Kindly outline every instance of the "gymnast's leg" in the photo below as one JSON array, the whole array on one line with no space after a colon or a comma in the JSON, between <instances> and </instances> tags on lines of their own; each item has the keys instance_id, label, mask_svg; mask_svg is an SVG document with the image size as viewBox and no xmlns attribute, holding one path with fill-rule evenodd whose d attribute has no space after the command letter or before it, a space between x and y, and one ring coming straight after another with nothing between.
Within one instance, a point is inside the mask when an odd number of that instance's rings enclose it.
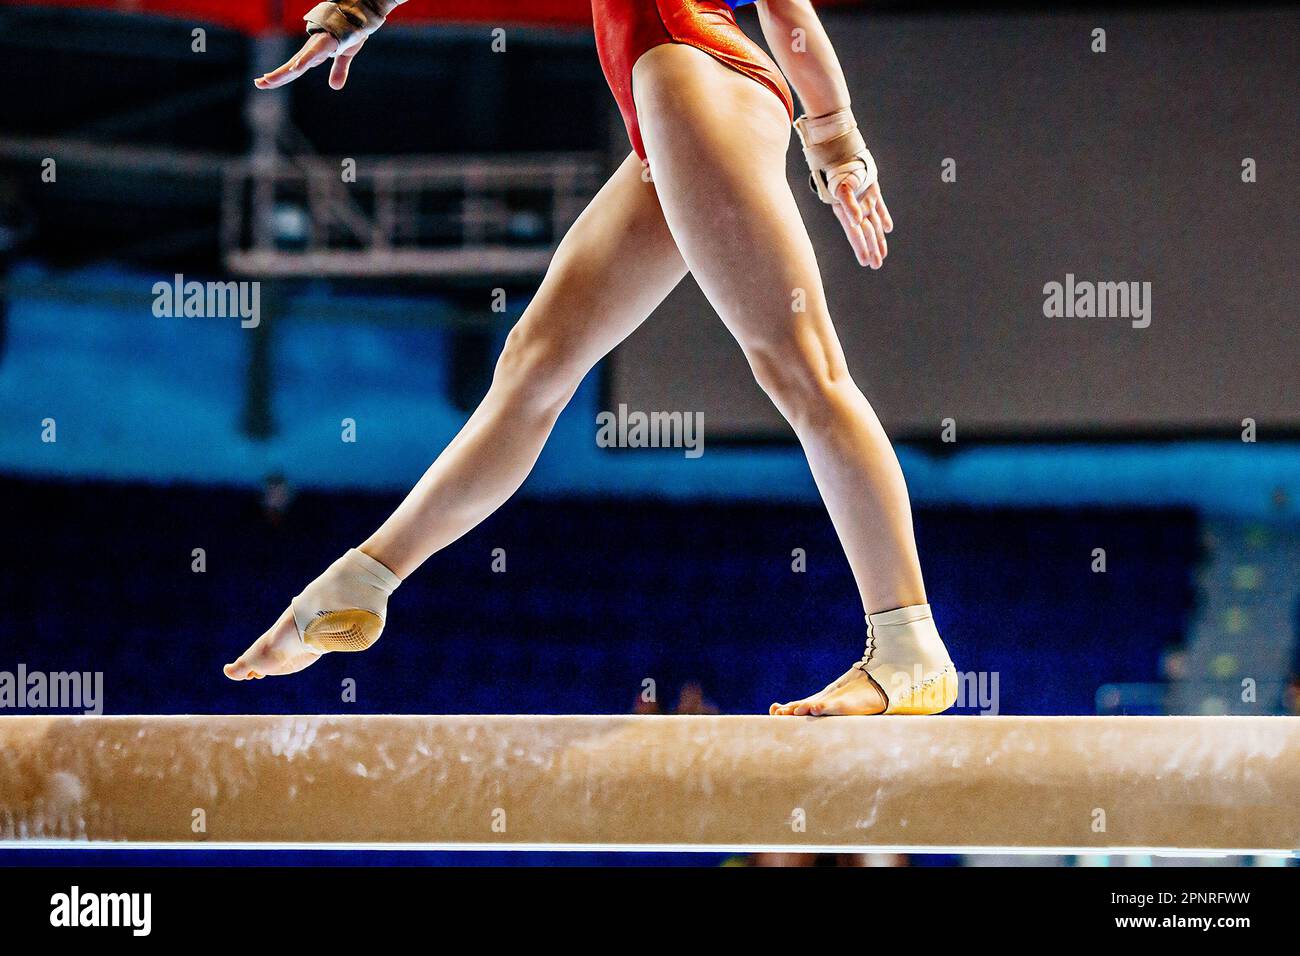
<instances>
[{"instance_id":1,"label":"gymnast's leg","mask_svg":"<svg viewBox=\"0 0 1300 956\"><path fill-rule=\"evenodd\" d=\"M771 91L692 46L667 43L641 55L632 73L641 130L667 222L693 276L743 349L758 381L796 431L848 558L868 613L924 607L926 596L913 535L909 501L901 469L876 415L850 376L826 304L815 256L786 179L785 159L790 138L789 116ZM887 701L879 686L861 669L854 668L817 696L772 708L774 714L869 714L884 711ZM878 632L914 623L896 616L873 619Z\"/></svg>"},{"instance_id":2,"label":"gymnast's leg","mask_svg":"<svg viewBox=\"0 0 1300 956\"><path fill-rule=\"evenodd\" d=\"M684 276L687 268L664 221L654 185L642 180L640 160L630 154L564 237L534 298L508 337L486 398L390 518L365 542L304 591L278 621L224 672L233 679L292 673L313 663L319 652L304 642L312 620L302 609L329 605L360 609L337 625L335 640L324 649L352 649L343 645L371 625L367 638L355 637L360 648L377 637L390 591L426 559L473 528L509 498L530 472L557 418L590 368L642 322Z\"/></svg>"}]
</instances>

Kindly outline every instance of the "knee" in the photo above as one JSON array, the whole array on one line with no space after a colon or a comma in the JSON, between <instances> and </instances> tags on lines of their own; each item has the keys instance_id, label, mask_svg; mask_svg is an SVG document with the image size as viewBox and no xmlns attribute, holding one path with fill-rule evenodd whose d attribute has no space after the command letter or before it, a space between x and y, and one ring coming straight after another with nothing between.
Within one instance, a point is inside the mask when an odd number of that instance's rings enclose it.
<instances>
[{"instance_id":1,"label":"knee","mask_svg":"<svg viewBox=\"0 0 1300 956\"><path fill-rule=\"evenodd\" d=\"M496 365L493 380L493 389L503 391L512 403L522 406L524 410L557 415L575 392L585 372L576 365L574 343L566 342L563 335L544 330L526 315L509 332Z\"/></svg>"},{"instance_id":2,"label":"knee","mask_svg":"<svg viewBox=\"0 0 1300 956\"><path fill-rule=\"evenodd\" d=\"M756 381L795 429L829 427L834 424L844 407L844 399L848 391L856 388L849 375L840 349L813 334L792 336L747 345L745 351Z\"/></svg>"}]
</instances>

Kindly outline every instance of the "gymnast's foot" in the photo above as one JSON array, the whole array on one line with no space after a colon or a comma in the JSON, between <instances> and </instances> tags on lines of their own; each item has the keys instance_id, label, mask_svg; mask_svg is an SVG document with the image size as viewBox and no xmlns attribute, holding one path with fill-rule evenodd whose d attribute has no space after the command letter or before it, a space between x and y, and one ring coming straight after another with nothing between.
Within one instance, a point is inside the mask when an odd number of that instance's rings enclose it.
<instances>
[{"instance_id":1,"label":"gymnast's foot","mask_svg":"<svg viewBox=\"0 0 1300 956\"><path fill-rule=\"evenodd\" d=\"M267 675L275 676L291 674L303 670L319 659L320 654L306 647L299 635L291 608L287 608L275 624L260 637L235 661L222 668L226 676L233 680L259 679Z\"/></svg>"},{"instance_id":2,"label":"gymnast's foot","mask_svg":"<svg viewBox=\"0 0 1300 956\"><path fill-rule=\"evenodd\" d=\"M956 702L959 686L957 673L934 623L928 603L867 615L868 631L865 654L844 675L815 695L785 704L772 704L768 711L773 715L812 716L894 714L924 715L942 713Z\"/></svg>"},{"instance_id":3,"label":"gymnast's foot","mask_svg":"<svg viewBox=\"0 0 1300 956\"><path fill-rule=\"evenodd\" d=\"M298 595L273 627L262 635L240 658L223 669L227 677L238 680L295 673L307 667L322 654L334 651L364 651L377 641L383 629L388 598L401 582L400 578L376 559L357 549L351 549Z\"/></svg>"},{"instance_id":4,"label":"gymnast's foot","mask_svg":"<svg viewBox=\"0 0 1300 956\"><path fill-rule=\"evenodd\" d=\"M784 704L773 703L768 712L773 715L818 716L873 715L883 713L889 705L886 697L870 677L855 665L837 680L816 694L809 697Z\"/></svg>"}]
</instances>

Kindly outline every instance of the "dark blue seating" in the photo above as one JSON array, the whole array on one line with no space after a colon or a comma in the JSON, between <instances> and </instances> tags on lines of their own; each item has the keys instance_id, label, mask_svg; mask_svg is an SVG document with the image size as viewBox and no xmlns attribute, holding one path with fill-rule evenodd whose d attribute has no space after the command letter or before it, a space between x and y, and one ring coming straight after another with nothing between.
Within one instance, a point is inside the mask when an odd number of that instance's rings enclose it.
<instances>
[{"instance_id":1,"label":"dark blue seating","mask_svg":"<svg viewBox=\"0 0 1300 956\"><path fill-rule=\"evenodd\" d=\"M291 594L379 523L396 500L385 495L302 493L278 527L267 522L252 491L204 487L61 483L4 479L0 491L11 506L11 536L28 556L3 579L0 659L34 668L103 670L109 712L619 712L629 710L647 678L655 681L663 709L671 709L681 684L697 679L724 713L762 712L771 700L809 693L843 670L861 651L864 628L853 582L824 511L812 506L613 500L516 500L426 566L397 593L384 639L372 654L333 656L295 679L236 686L223 680L219 668L276 619ZM1184 511L921 509L916 520L935 615L962 671L998 672L999 710L1006 713L1089 713L1101 682L1156 680L1160 649L1180 641L1193 598L1191 576L1197 553L1195 517ZM357 679L358 703L341 702L340 681ZM1094 547L1107 550L1106 574L1089 569ZM807 573L792 573L790 551L807 551ZM191 572L191 551L206 549L207 572ZM492 572L492 550L506 549L507 572Z\"/></svg>"}]
</instances>

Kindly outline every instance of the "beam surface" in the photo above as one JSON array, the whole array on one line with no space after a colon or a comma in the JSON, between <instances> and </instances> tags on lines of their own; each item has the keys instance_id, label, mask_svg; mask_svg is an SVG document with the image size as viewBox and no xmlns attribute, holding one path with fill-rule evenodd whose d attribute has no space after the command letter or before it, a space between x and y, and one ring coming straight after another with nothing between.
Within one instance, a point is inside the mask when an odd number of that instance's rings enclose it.
<instances>
[{"instance_id":1,"label":"beam surface","mask_svg":"<svg viewBox=\"0 0 1300 956\"><path fill-rule=\"evenodd\" d=\"M803 719L756 716L390 716L160 716L0 718L0 840L7 844L103 844L201 846L334 845L464 847L787 849L1042 850L1097 852L1125 850L1295 851L1300 845L1300 719L1277 717L895 717Z\"/></svg>"}]
</instances>

